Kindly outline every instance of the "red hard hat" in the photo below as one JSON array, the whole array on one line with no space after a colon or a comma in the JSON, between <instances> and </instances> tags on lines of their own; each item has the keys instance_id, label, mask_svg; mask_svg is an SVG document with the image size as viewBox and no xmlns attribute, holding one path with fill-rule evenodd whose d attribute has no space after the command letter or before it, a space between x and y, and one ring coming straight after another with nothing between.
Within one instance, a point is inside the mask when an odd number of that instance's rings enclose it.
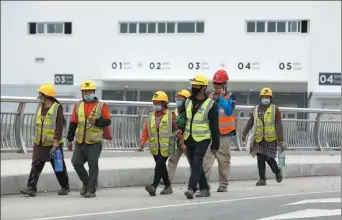
<instances>
[{"instance_id":1,"label":"red hard hat","mask_svg":"<svg viewBox=\"0 0 342 220\"><path fill-rule=\"evenodd\" d=\"M228 81L229 79L227 72L224 70L219 70L214 74L213 78L213 82L216 83L224 83Z\"/></svg>"}]
</instances>

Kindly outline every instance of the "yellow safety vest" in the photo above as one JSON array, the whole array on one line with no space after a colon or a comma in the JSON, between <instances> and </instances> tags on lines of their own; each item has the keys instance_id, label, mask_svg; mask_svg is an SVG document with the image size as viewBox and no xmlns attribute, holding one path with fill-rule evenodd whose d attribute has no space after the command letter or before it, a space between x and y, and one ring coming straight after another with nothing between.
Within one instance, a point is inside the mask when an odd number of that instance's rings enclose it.
<instances>
[{"instance_id":1,"label":"yellow safety vest","mask_svg":"<svg viewBox=\"0 0 342 220\"><path fill-rule=\"evenodd\" d=\"M207 98L202 104L199 108L193 118L192 111L193 107L192 100L188 99L187 100L185 104L186 113L187 119L186 126L184 132L184 139L187 140L191 134L193 139L197 142L203 141L204 140L211 139L211 134L208 117L209 110L210 110L214 103L214 101L209 98Z\"/></svg>"},{"instance_id":2,"label":"yellow safety vest","mask_svg":"<svg viewBox=\"0 0 342 220\"><path fill-rule=\"evenodd\" d=\"M258 114L258 110L259 106L254 107L253 112L255 118L256 116L256 120L255 137L254 135L256 143L257 142L261 142L264 137L265 141L270 142L277 140L277 135L275 127L275 112L276 106L272 103L267 109L264 114L264 118L263 122L259 117Z\"/></svg>"},{"instance_id":3,"label":"yellow safety vest","mask_svg":"<svg viewBox=\"0 0 342 220\"><path fill-rule=\"evenodd\" d=\"M165 114L163 116L159 124L159 133L156 124L156 118L154 114L154 112L151 112L148 117L148 146L151 154L154 155L158 155L158 150L160 146L160 151L162 156L167 157L169 154L169 138L173 135L172 130L172 112L168 109Z\"/></svg>"},{"instance_id":4,"label":"yellow safety vest","mask_svg":"<svg viewBox=\"0 0 342 220\"><path fill-rule=\"evenodd\" d=\"M76 108L76 113L78 120L77 128L75 133L76 141L80 144L84 143L83 142L83 137L84 139L86 144L95 144L103 141L103 128L95 127L97 126L93 125L89 122L89 118L91 118L95 116L95 119L99 119L101 115L103 104L104 103L98 102L98 103L92 110L88 117L88 119L86 120L84 108L84 102L82 101L81 100Z\"/></svg>"},{"instance_id":5,"label":"yellow safety vest","mask_svg":"<svg viewBox=\"0 0 342 220\"><path fill-rule=\"evenodd\" d=\"M34 143L38 145L40 144L40 141L42 141L42 146L49 147L53 145L54 138L56 126L57 112L59 105L56 101L50 107L45 117L44 119L41 114L42 106L41 104L38 105L36 113L36 120L35 127L36 125ZM58 143L63 143L63 139L62 139L58 141L60 142Z\"/></svg>"}]
</instances>

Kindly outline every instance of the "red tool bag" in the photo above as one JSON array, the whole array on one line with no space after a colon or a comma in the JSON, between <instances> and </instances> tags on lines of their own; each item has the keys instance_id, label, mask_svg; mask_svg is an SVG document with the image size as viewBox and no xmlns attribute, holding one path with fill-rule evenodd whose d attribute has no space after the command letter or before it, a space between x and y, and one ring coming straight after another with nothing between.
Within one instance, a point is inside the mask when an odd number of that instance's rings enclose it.
<instances>
[{"instance_id":1,"label":"red tool bag","mask_svg":"<svg viewBox=\"0 0 342 220\"><path fill-rule=\"evenodd\" d=\"M111 132L110 126L107 126L104 128L103 139L108 140L112 140L113 138Z\"/></svg>"}]
</instances>

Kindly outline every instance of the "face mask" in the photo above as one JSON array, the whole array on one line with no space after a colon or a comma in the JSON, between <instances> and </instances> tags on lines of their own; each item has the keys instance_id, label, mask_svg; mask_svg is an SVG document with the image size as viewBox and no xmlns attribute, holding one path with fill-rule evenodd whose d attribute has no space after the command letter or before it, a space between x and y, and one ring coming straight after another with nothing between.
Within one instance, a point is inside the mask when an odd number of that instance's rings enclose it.
<instances>
[{"instance_id":1,"label":"face mask","mask_svg":"<svg viewBox=\"0 0 342 220\"><path fill-rule=\"evenodd\" d=\"M262 99L261 98L261 103L264 105L268 105L270 103L270 99L264 99L266 98Z\"/></svg>"},{"instance_id":2,"label":"face mask","mask_svg":"<svg viewBox=\"0 0 342 220\"><path fill-rule=\"evenodd\" d=\"M94 100L95 96L95 94L91 94L89 95L85 95L84 98L86 101L90 102Z\"/></svg>"},{"instance_id":3,"label":"face mask","mask_svg":"<svg viewBox=\"0 0 342 220\"><path fill-rule=\"evenodd\" d=\"M154 105L153 108L155 111L161 111L162 110L162 106L158 105Z\"/></svg>"},{"instance_id":4,"label":"face mask","mask_svg":"<svg viewBox=\"0 0 342 220\"><path fill-rule=\"evenodd\" d=\"M181 101L176 101L176 105L179 107L181 107L183 104L183 102Z\"/></svg>"},{"instance_id":5,"label":"face mask","mask_svg":"<svg viewBox=\"0 0 342 220\"><path fill-rule=\"evenodd\" d=\"M39 98L39 102L40 104L44 104L45 100L44 98Z\"/></svg>"},{"instance_id":6,"label":"face mask","mask_svg":"<svg viewBox=\"0 0 342 220\"><path fill-rule=\"evenodd\" d=\"M195 96L200 92L201 88L193 88L192 86L191 91L192 95Z\"/></svg>"}]
</instances>

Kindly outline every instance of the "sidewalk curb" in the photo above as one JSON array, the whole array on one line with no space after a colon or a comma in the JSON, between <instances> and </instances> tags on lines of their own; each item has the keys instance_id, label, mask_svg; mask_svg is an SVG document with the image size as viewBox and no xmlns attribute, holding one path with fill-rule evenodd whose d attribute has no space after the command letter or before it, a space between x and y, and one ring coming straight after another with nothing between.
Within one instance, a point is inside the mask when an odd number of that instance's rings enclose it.
<instances>
[{"instance_id":1,"label":"sidewalk curb","mask_svg":"<svg viewBox=\"0 0 342 220\"><path fill-rule=\"evenodd\" d=\"M99 180L98 184L100 188L125 187L132 186L141 186L152 183L153 178L154 168L120 169L101 170L100 167ZM322 163L320 164L288 164L286 168L283 169L283 177L288 178L316 176L341 176L341 163ZM18 194L22 188L26 188L27 179L29 174L24 175L1 175L1 195ZM256 165L239 165L231 167L231 171L230 180L258 180L258 171ZM56 191L60 189L60 187L54 173L42 173L39 179L37 187L39 192L50 191ZM173 183L187 183L190 175L188 166L181 166L177 168ZM72 167L67 167L70 181L70 186L72 190L79 190L82 186L81 182ZM217 166L214 165L211 176L211 180L214 182L218 181L218 171ZM267 175L268 181L274 181L274 175L267 166ZM282 180L286 183L286 179Z\"/></svg>"}]
</instances>

